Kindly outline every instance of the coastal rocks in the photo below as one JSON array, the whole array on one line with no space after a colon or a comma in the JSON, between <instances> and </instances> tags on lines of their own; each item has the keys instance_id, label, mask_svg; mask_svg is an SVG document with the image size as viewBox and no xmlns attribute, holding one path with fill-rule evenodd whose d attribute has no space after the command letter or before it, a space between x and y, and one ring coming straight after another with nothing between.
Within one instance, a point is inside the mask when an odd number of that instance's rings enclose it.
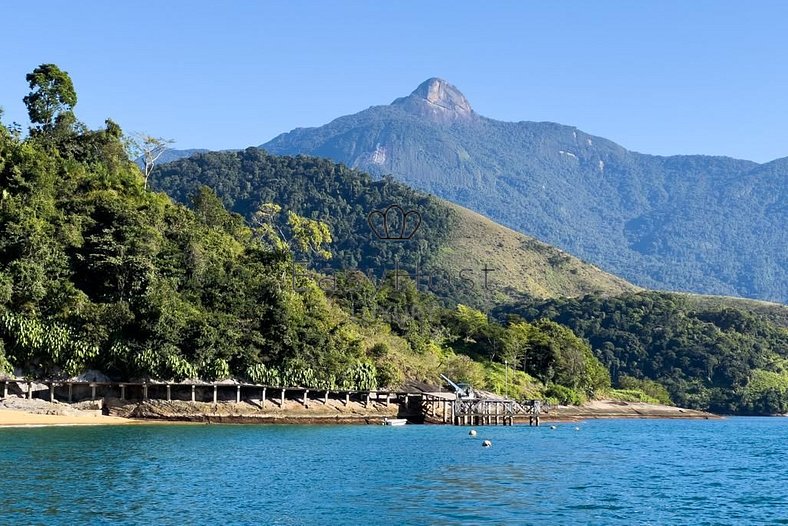
<instances>
[{"instance_id":1,"label":"coastal rocks","mask_svg":"<svg viewBox=\"0 0 788 526\"><path fill-rule=\"evenodd\" d=\"M607 400L594 400L580 406L556 406L551 408L548 413L543 413L542 417L546 420L572 420L602 418L697 418L703 419L720 418L716 415L700 411L669 406L636 402L630 402Z\"/></svg>"},{"instance_id":2,"label":"coastal rocks","mask_svg":"<svg viewBox=\"0 0 788 526\"><path fill-rule=\"evenodd\" d=\"M95 414L95 411L86 411L68 404L51 403L45 400L39 399L28 399L11 396L0 401L0 408L21 411L33 414L78 416L90 414Z\"/></svg>"},{"instance_id":3,"label":"coastal rocks","mask_svg":"<svg viewBox=\"0 0 788 526\"><path fill-rule=\"evenodd\" d=\"M202 402L151 400L135 403L108 397L105 401L111 416L141 419L214 423L351 423L372 424L381 423L386 418L397 417L401 408L395 404L389 405L372 403L366 408L364 403L352 402L346 405L340 401L330 399L326 402L314 400L306 407L298 400L286 400L284 406L279 406L279 401L266 400L264 409L259 400L246 400L240 403L230 402L220 402L216 403Z\"/></svg>"}]
</instances>

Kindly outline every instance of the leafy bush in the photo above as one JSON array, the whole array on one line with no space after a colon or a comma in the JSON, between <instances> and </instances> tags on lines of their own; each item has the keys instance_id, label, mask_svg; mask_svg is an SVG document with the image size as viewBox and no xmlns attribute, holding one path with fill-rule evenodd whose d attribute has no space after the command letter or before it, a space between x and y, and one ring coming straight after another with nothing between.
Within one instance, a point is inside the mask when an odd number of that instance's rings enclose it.
<instances>
[{"instance_id":1,"label":"leafy bush","mask_svg":"<svg viewBox=\"0 0 788 526\"><path fill-rule=\"evenodd\" d=\"M586 399L584 395L572 388L556 384L552 384L544 390L544 396L552 403L557 403L561 405L580 405L585 403Z\"/></svg>"},{"instance_id":2,"label":"leafy bush","mask_svg":"<svg viewBox=\"0 0 788 526\"><path fill-rule=\"evenodd\" d=\"M637 379L623 374L619 379L618 384L622 390L631 390L638 391L658 403L665 405L672 405L669 393L665 387L657 382L647 379Z\"/></svg>"},{"instance_id":3,"label":"leafy bush","mask_svg":"<svg viewBox=\"0 0 788 526\"><path fill-rule=\"evenodd\" d=\"M639 389L610 389L604 394L608 397L614 400L618 400L628 402L641 402L655 404L661 403L660 400L648 395Z\"/></svg>"}]
</instances>

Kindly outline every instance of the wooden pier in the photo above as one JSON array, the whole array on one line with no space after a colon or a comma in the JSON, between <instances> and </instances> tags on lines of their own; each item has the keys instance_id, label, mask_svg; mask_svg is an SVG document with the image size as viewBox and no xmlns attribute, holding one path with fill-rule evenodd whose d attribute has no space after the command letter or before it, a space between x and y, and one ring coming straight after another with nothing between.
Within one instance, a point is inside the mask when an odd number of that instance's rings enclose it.
<instances>
[{"instance_id":1,"label":"wooden pier","mask_svg":"<svg viewBox=\"0 0 788 526\"><path fill-rule=\"evenodd\" d=\"M511 399L486 397L478 398L461 398L452 393L431 393L422 395L422 410L426 421L436 423L447 423L464 426L513 425L516 419L523 421L527 419L530 426L539 426L542 407L541 400L530 400L522 403Z\"/></svg>"}]
</instances>

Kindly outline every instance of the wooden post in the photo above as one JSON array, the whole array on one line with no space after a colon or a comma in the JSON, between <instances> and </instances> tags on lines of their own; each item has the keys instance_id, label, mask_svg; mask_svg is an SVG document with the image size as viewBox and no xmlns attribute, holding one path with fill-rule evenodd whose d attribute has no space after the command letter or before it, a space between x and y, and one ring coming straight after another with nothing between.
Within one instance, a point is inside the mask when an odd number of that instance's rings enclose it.
<instances>
[{"instance_id":1,"label":"wooden post","mask_svg":"<svg viewBox=\"0 0 788 526\"><path fill-rule=\"evenodd\" d=\"M350 398L350 394L351 393L347 392L345 394L345 406L348 406L349 404Z\"/></svg>"},{"instance_id":2,"label":"wooden post","mask_svg":"<svg viewBox=\"0 0 788 526\"><path fill-rule=\"evenodd\" d=\"M192 403L196 402L196 387L193 383L191 386L191 401Z\"/></svg>"},{"instance_id":3,"label":"wooden post","mask_svg":"<svg viewBox=\"0 0 788 526\"><path fill-rule=\"evenodd\" d=\"M143 400L145 400L147 401L149 397L148 396L148 384L147 382L143 384Z\"/></svg>"},{"instance_id":4,"label":"wooden post","mask_svg":"<svg viewBox=\"0 0 788 526\"><path fill-rule=\"evenodd\" d=\"M308 390L304 390L303 401L303 406L306 408L308 408Z\"/></svg>"},{"instance_id":5,"label":"wooden post","mask_svg":"<svg viewBox=\"0 0 788 526\"><path fill-rule=\"evenodd\" d=\"M389 392L387 392L386 395L386 407L389 407L390 405L390 400L391 396Z\"/></svg>"},{"instance_id":6,"label":"wooden post","mask_svg":"<svg viewBox=\"0 0 788 526\"><path fill-rule=\"evenodd\" d=\"M125 388L126 388L125 384L120 384L120 398L121 400L125 400Z\"/></svg>"},{"instance_id":7,"label":"wooden post","mask_svg":"<svg viewBox=\"0 0 788 526\"><path fill-rule=\"evenodd\" d=\"M284 388L282 388L281 393L281 398L280 407L281 409L284 405L286 396L286 389Z\"/></svg>"},{"instance_id":8,"label":"wooden post","mask_svg":"<svg viewBox=\"0 0 788 526\"><path fill-rule=\"evenodd\" d=\"M50 403L51 403L55 401L54 393L55 387L54 383L50 383L50 388L49 399Z\"/></svg>"},{"instance_id":9,"label":"wooden post","mask_svg":"<svg viewBox=\"0 0 788 526\"><path fill-rule=\"evenodd\" d=\"M171 388L170 384L166 384L166 397L167 401L171 401Z\"/></svg>"},{"instance_id":10,"label":"wooden post","mask_svg":"<svg viewBox=\"0 0 788 526\"><path fill-rule=\"evenodd\" d=\"M5 380L3 383L3 398L7 398L8 394L8 390L7 383Z\"/></svg>"},{"instance_id":11,"label":"wooden post","mask_svg":"<svg viewBox=\"0 0 788 526\"><path fill-rule=\"evenodd\" d=\"M69 382L68 387L68 402L71 403L73 398L73 384Z\"/></svg>"},{"instance_id":12,"label":"wooden post","mask_svg":"<svg viewBox=\"0 0 788 526\"><path fill-rule=\"evenodd\" d=\"M96 397L96 384L90 384L91 390L91 401L95 401Z\"/></svg>"},{"instance_id":13,"label":"wooden post","mask_svg":"<svg viewBox=\"0 0 788 526\"><path fill-rule=\"evenodd\" d=\"M217 404L218 400L218 389L217 385L214 385L213 388L213 403L216 404Z\"/></svg>"},{"instance_id":14,"label":"wooden post","mask_svg":"<svg viewBox=\"0 0 788 526\"><path fill-rule=\"evenodd\" d=\"M262 388L261 397L261 409L263 409L265 408L266 398L266 388L264 387Z\"/></svg>"},{"instance_id":15,"label":"wooden post","mask_svg":"<svg viewBox=\"0 0 788 526\"><path fill-rule=\"evenodd\" d=\"M236 395L236 403L240 403L241 399L241 386L239 385L237 386Z\"/></svg>"},{"instance_id":16,"label":"wooden post","mask_svg":"<svg viewBox=\"0 0 788 526\"><path fill-rule=\"evenodd\" d=\"M27 382L27 399L31 399L32 397L32 382Z\"/></svg>"},{"instance_id":17,"label":"wooden post","mask_svg":"<svg viewBox=\"0 0 788 526\"><path fill-rule=\"evenodd\" d=\"M365 408L367 408L369 406L370 402L370 393L368 392L366 393L366 397Z\"/></svg>"},{"instance_id":18,"label":"wooden post","mask_svg":"<svg viewBox=\"0 0 788 526\"><path fill-rule=\"evenodd\" d=\"M325 392L324 401L324 405L327 405L329 396L329 391L327 391Z\"/></svg>"}]
</instances>

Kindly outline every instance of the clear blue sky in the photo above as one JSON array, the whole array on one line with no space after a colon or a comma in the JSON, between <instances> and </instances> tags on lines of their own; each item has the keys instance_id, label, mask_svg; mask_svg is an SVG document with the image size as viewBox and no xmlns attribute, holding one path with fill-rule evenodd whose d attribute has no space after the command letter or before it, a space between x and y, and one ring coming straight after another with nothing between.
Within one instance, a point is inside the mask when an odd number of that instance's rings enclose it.
<instances>
[{"instance_id":1,"label":"clear blue sky","mask_svg":"<svg viewBox=\"0 0 788 526\"><path fill-rule=\"evenodd\" d=\"M556 121L611 139L628 148L654 154L694 153L721 154L760 161L788 156L785 130L788 106L788 2L661 1L425 2L326 2L322 1L226 2L189 1L161 2L3 2L0 8L0 104L5 110L4 121L27 122L21 99L28 90L23 76L40 63L54 62L71 74L78 92L77 116L93 127L110 115L127 131L142 131L176 140L176 147L234 148L260 144L293 127L315 126L410 93L424 79L438 75L459 87L479 114L502 120Z\"/></svg>"}]
</instances>

